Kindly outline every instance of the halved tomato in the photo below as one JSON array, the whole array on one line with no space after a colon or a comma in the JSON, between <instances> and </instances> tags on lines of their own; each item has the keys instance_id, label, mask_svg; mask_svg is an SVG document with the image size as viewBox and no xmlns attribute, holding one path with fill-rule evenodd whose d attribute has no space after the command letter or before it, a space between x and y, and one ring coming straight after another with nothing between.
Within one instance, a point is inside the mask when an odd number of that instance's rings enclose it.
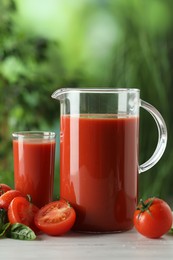
<instances>
[{"instance_id":1,"label":"halved tomato","mask_svg":"<svg viewBox=\"0 0 173 260\"><path fill-rule=\"evenodd\" d=\"M49 235L56 236L62 235L71 229L74 223L76 218L76 214L74 209L72 208L68 202L62 199L60 199L60 200L52 202L44 206L39 210L35 216L35 224L40 230Z\"/></svg>"},{"instance_id":2,"label":"halved tomato","mask_svg":"<svg viewBox=\"0 0 173 260\"><path fill-rule=\"evenodd\" d=\"M35 205L31 203L24 197L15 197L11 202L8 209L8 218L10 223L12 224L16 223L20 223L25 225L28 226L35 231L37 231L37 229L34 222L34 217L37 212L38 212L39 208L35 206Z\"/></svg>"}]
</instances>

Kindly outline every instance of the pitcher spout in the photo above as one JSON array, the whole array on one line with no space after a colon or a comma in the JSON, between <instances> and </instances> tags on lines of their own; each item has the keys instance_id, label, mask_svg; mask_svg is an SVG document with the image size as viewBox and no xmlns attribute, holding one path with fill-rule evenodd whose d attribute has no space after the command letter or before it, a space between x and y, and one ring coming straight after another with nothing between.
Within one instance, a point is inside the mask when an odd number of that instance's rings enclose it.
<instances>
[{"instance_id":1,"label":"pitcher spout","mask_svg":"<svg viewBox=\"0 0 173 260\"><path fill-rule=\"evenodd\" d=\"M52 92L54 93L50 96L54 99L60 100L63 99L65 94L69 93L70 89L66 88L60 88L62 89L58 89L54 92Z\"/></svg>"}]
</instances>

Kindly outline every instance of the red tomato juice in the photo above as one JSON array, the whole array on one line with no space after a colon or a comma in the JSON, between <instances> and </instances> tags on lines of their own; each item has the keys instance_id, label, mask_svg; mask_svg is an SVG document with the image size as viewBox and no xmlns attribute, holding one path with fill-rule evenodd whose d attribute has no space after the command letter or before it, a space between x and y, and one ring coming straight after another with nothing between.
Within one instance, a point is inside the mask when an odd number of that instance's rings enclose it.
<instances>
[{"instance_id":1,"label":"red tomato juice","mask_svg":"<svg viewBox=\"0 0 173 260\"><path fill-rule=\"evenodd\" d=\"M39 207L41 207L46 204L52 201L53 186L54 172L54 167L55 145L55 141L53 140L49 141L45 140L38 140L36 139L32 140L26 139L28 140L13 140L14 167L14 173L15 189L19 190L25 195L29 194L32 198L32 202Z\"/></svg>"},{"instance_id":2,"label":"red tomato juice","mask_svg":"<svg viewBox=\"0 0 173 260\"><path fill-rule=\"evenodd\" d=\"M124 231L133 228L133 216L137 201L138 159L138 142L139 122L138 117L133 117L125 118L121 117L117 118L105 118L100 115L98 119L93 115L85 117L85 115L79 117L66 115L61 117L60 159L60 196L68 200L76 210L77 217L74 229L79 231L94 232L101 232Z\"/></svg>"}]
</instances>

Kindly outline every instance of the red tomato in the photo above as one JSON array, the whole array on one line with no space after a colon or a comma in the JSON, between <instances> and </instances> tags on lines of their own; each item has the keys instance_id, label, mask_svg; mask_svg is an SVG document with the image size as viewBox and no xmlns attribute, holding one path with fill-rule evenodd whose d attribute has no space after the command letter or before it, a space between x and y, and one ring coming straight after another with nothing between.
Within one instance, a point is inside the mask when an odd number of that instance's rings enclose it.
<instances>
[{"instance_id":1,"label":"red tomato","mask_svg":"<svg viewBox=\"0 0 173 260\"><path fill-rule=\"evenodd\" d=\"M10 190L6 192L0 196L0 208L3 208L7 210L12 200L16 197L23 197L23 195L21 194L22 193L16 190Z\"/></svg>"},{"instance_id":2,"label":"red tomato","mask_svg":"<svg viewBox=\"0 0 173 260\"><path fill-rule=\"evenodd\" d=\"M71 229L74 223L76 218L76 214L74 209L69 205L69 203L64 200L60 199L62 200L55 201L48 204L42 207L35 216L35 223L38 228L46 234L56 236L61 235L65 233Z\"/></svg>"},{"instance_id":3,"label":"red tomato","mask_svg":"<svg viewBox=\"0 0 173 260\"><path fill-rule=\"evenodd\" d=\"M35 225L34 222L34 217L37 212L40 209L33 204L29 202L26 198L22 197L15 197L11 202L8 209L8 218L10 223L12 224L16 223L20 223L25 225L28 226L35 231L37 230Z\"/></svg>"},{"instance_id":4,"label":"red tomato","mask_svg":"<svg viewBox=\"0 0 173 260\"><path fill-rule=\"evenodd\" d=\"M11 188L11 187L6 184L1 183L0 186L0 196L6 192L12 189Z\"/></svg>"},{"instance_id":5,"label":"red tomato","mask_svg":"<svg viewBox=\"0 0 173 260\"><path fill-rule=\"evenodd\" d=\"M171 209L167 203L161 199L157 198L150 198L144 202L141 200L134 214L134 225L138 232L147 237L152 238L158 238L160 237L169 231L172 225L172 213Z\"/></svg>"}]
</instances>

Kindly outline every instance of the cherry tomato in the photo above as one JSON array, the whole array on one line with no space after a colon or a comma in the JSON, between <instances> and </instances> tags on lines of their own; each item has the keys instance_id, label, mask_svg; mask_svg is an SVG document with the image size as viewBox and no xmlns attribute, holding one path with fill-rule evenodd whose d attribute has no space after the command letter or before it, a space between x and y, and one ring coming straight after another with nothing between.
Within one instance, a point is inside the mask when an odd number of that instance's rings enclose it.
<instances>
[{"instance_id":1,"label":"cherry tomato","mask_svg":"<svg viewBox=\"0 0 173 260\"><path fill-rule=\"evenodd\" d=\"M60 199L62 200L55 201L48 204L44 206L39 210L35 216L35 223L38 228L46 234L56 236L61 235L65 233L71 229L74 223L76 218L76 214L74 209L69 205L69 203L64 200Z\"/></svg>"},{"instance_id":2,"label":"cherry tomato","mask_svg":"<svg viewBox=\"0 0 173 260\"><path fill-rule=\"evenodd\" d=\"M161 199L157 198L149 198L148 200L144 201L141 200L134 214L134 225L137 231L143 235L150 238L158 238L160 237L169 231L172 225L172 213L171 209L167 203Z\"/></svg>"},{"instance_id":3,"label":"cherry tomato","mask_svg":"<svg viewBox=\"0 0 173 260\"><path fill-rule=\"evenodd\" d=\"M10 190L6 192L0 196L0 208L3 208L7 210L12 200L16 197L23 197L22 193L16 190Z\"/></svg>"},{"instance_id":4,"label":"cherry tomato","mask_svg":"<svg viewBox=\"0 0 173 260\"><path fill-rule=\"evenodd\" d=\"M8 218L10 223L12 224L16 223L20 223L25 225L28 226L35 231L37 231L37 229L34 222L34 217L37 212L38 212L39 208L33 204L29 202L26 198L22 197L15 197L11 202L8 209Z\"/></svg>"},{"instance_id":5,"label":"cherry tomato","mask_svg":"<svg viewBox=\"0 0 173 260\"><path fill-rule=\"evenodd\" d=\"M6 192L12 189L11 188L11 187L6 184L2 183L0 185L0 196Z\"/></svg>"}]
</instances>

